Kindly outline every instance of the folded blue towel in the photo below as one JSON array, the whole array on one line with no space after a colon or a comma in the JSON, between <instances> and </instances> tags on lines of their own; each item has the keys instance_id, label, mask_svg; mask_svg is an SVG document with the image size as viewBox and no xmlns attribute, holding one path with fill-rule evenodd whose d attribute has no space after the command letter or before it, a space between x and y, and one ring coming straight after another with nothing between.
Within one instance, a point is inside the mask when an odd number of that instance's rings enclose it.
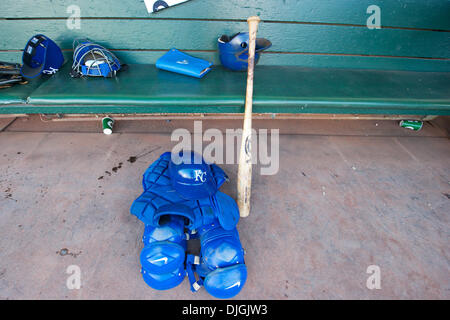
<instances>
[{"instance_id":1,"label":"folded blue towel","mask_svg":"<svg viewBox=\"0 0 450 320\"><path fill-rule=\"evenodd\" d=\"M208 61L199 58L193 57L176 49L171 49L171 50L158 59L156 63L156 67L164 70L182 74L198 78L201 78L207 73L211 70L212 63Z\"/></svg>"}]
</instances>

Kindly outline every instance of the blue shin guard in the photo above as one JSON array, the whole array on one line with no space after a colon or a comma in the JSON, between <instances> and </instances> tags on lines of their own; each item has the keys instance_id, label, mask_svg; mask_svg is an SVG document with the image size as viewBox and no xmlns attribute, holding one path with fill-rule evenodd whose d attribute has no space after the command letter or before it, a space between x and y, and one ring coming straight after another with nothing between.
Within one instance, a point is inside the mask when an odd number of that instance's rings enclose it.
<instances>
[{"instance_id":1,"label":"blue shin guard","mask_svg":"<svg viewBox=\"0 0 450 320\"><path fill-rule=\"evenodd\" d=\"M165 290L170 289L180 284L183 280L186 274L184 265L186 254L187 241L184 231L184 222L183 218L175 216L166 216L159 227L146 226L143 237L144 247L141 252L140 261L142 266L141 272L146 283L151 287L158 290Z\"/></svg>"},{"instance_id":2,"label":"blue shin guard","mask_svg":"<svg viewBox=\"0 0 450 320\"><path fill-rule=\"evenodd\" d=\"M214 297L224 299L233 297L241 291L247 279L247 270L244 259L244 251L241 245L237 229L229 230L223 229L217 221L198 230L201 244L201 256L187 255L186 268L191 286L191 291L195 292L199 290L201 286L204 286L206 291ZM199 277L197 280L195 274Z\"/></svg>"}]
</instances>

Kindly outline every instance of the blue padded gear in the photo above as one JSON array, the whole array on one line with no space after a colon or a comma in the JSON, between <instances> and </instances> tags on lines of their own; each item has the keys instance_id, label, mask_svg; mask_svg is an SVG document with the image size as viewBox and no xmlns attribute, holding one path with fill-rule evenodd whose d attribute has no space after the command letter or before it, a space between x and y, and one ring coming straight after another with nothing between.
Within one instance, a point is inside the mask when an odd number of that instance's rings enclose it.
<instances>
[{"instance_id":1,"label":"blue padded gear","mask_svg":"<svg viewBox=\"0 0 450 320\"><path fill-rule=\"evenodd\" d=\"M142 180L144 191L154 187L168 186L169 185L176 186L175 191L177 191L181 198L194 200L207 197L216 193L218 189L222 186L224 182L228 181L228 177L224 171L218 166L214 164L206 164L202 158L202 164L183 164L175 165L171 160L172 155L171 152L164 152L145 172ZM201 181L195 186L195 170L202 170L206 172L205 179L210 182L207 187L205 183L204 189ZM171 184L175 177L176 182L182 182L179 180L183 180L183 187L179 187L179 183ZM191 153L191 160L194 161L194 158L200 158L196 153ZM191 178L181 178L181 173L190 177ZM199 194L195 192L194 189L199 190ZM208 173L212 178L207 177Z\"/></svg>"},{"instance_id":2,"label":"blue padded gear","mask_svg":"<svg viewBox=\"0 0 450 320\"><path fill-rule=\"evenodd\" d=\"M162 216L173 215L180 216L186 218L188 222L187 227L190 230L194 230L204 225L210 224L217 217L222 227L228 230L234 228L237 224L239 220L239 211L236 202L229 196L219 191L214 196L197 200L185 200L179 197L177 193L169 186L158 188L152 188L146 191L138 198L133 203L131 207L130 212L146 224L153 226L159 226L159 222Z\"/></svg>"},{"instance_id":3,"label":"blue padded gear","mask_svg":"<svg viewBox=\"0 0 450 320\"><path fill-rule=\"evenodd\" d=\"M226 194L218 191L212 199L214 201L215 215L218 219L222 227L226 230L230 230L236 227L239 221L240 217L239 209L235 200Z\"/></svg>"},{"instance_id":4,"label":"blue padded gear","mask_svg":"<svg viewBox=\"0 0 450 320\"><path fill-rule=\"evenodd\" d=\"M163 290L172 288L180 284L187 273L191 284L191 290L196 291L202 286L212 295L218 298L229 298L238 294L244 285L247 277L247 271L244 260L244 254L236 227L240 217L236 201L217 189L229 178L220 167L202 162L196 166L183 163L177 166L172 161L172 154L166 151L145 171L142 182L144 191L132 204L130 212L146 224L143 240L145 246L141 253L140 260L142 265L141 272L146 283L154 289ZM201 248L201 256L186 255L187 240L189 238L200 238ZM206 183L196 183L195 178L203 174L195 173L196 169L206 173ZM195 153L190 153L190 157L195 157ZM189 233L184 235L185 228Z\"/></svg>"},{"instance_id":5,"label":"blue padded gear","mask_svg":"<svg viewBox=\"0 0 450 320\"><path fill-rule=\"evenodd\" d=\"M216 181L217 188L219 189L225 182L229 181L229 179L228 175L224 172L222 168L221 168L215 164L211 164L210 166L213 176Z\"/></svg>"},{"instance_id":6,"label":"blue padded gear","mask_svg":"<svg viewBox=\"0 0 450 320\"><path fill-rule=\"evenodd\" d=\"M185 244L186 237L184 233L184 220L176 217L167 216L158 228L148 225L145 226L144 232L142 240L145 246L158 241L168 241L180 244L186 249L186 242Z\"/></svg>"},{"instance_id":7,"label":"blue padded gear","mask_svg":"<svg viewBox=\"0 0 450 320\"><path fill-rule=\"evenodd\" d=\"M162 241L153 243L145 247L141 252L140 258L141 264L144 269L150 273L159 275L171 272L178 269L184 262L185 258L185 249L181 245L174 243L166 241Z\"/></svg>"},{"instance_id":8,"label":"blue padded gear","mask_svg":"<svg viewBox=\"0 0 450 320\"><path fill-rule=\"evenodd\" d=\"M184 263L185 261L187 244L186 237L184 233L184 218L176 216L166 216L159 227L146 226L143 237L143 241L145 246L141 251L140 260L142 266L141 271L145 281L154 289L165 290L173 287L181 283L185 275Z\"/></svg>"},{"instance_id":9,"label":"blue padded gear","mask_svg":"<svg viewBox=\"0 0 450 320\"><path fill-rule=\"evenodd\" d=\"M168 173L168 169L169 163L171 159L171 152L165 152L154 162L150 165L143 175L143 180L142 182L144 191L154 187L167 186L171 184L170 177Z\"/></svg>"},{"instance_id":10,"label":"blue padded gear","mask_svg":"<svg viewBox=\"0 0 450 320\"><path fill-rule=\"evenodd\" d=\"M237 229L227 230L223 229L217 220L213 223L199 229L200 240L201 244L201 256L197 257L192 255L188 255L186 263L186 269L193 293L203 285L206 291L215 297L224 299L233 297L239 293L246 282L247 276L247 271L244 259L244 251L240 242ZM195 274L200 277L197 281Z\"/></svg>"},{"instance_id":11,"label":"blue padded gear","mask_svg":"<svg viewBox=\"0 0 450 320\"><path fill-rule=\"evenodd\" d=\"M238 264L224 268L219 268L209 273L203 281L203 284L207 292L216 298L225 299L231 298L237 295L242 289L244 285L247 278L247 267L243 264Z\"/></svg>"},{"instance_id":12,"label":"blue padded gear","mask_svg":"<svg viewBox=\"0 0 450 320\"><path fill-rule=\"evenodd\" d=\"M178 154L173 154L169 166L169 174L172 186L180 196L186 199L194 200L208 197L213 195L217 192L218 188L216 180L213 175L210 165L205 162L201 155L191 151L183 151Z\"/></svg>"},{"instance_id":13,"label":"blue padded gear","mask_svg":"<svg viewBox=\"0 0 450 320\"><path fill-rule=\"evenodd\" d=\"M145 171L142 182L145 191L134 201L131 207L130 212L146 224L153 226L158 226L160 217L168 215L175 215L185 217L188 221L188 229L193 230L198 228L203 225L210 224L216 216L224 228L228 230L234 228L237 224L239 220L239 211L235 201L227 195L221 192L216 190L214 195L207 197L194 200L189 200L182 196L172 186L169 167L171 163L171 152L165 152ZM213 175L215 186L220 187L228 178L224 171L219 167L215 165L209 165L211 174ZM184 165L178 165L176 170L181 170Z\"/></svg>"},{"instance_id":14,"label":"blue padded gear","mask_svg":"<svg viewBox=\"0 0 450 320\"><path fill-rule=\"evenodd\" d=\"M231 264L242 263L244 260L244 251L241 245L238 232L236 228L230 230L226 230L219 226L217 222L199 230L201 246L201 253L202 259L206 265L208 267L212 270L228 266Z\"/></svg>"},{"instance_id":15,"label":"blue padded gear","mask_svg":"<svg viewBox=\"0 0 450 320\"><path fill-rule=\"evenodd\" d=\"M143 268L141 268L141 272L144 280L148 285L154 289L159 290L166 290L171 289L179 285L184 279L186 275L184 268L180 267L179 269L175 270L170 273L162 274L152 274L147 271Z\"/></svg>"}]
</instances>

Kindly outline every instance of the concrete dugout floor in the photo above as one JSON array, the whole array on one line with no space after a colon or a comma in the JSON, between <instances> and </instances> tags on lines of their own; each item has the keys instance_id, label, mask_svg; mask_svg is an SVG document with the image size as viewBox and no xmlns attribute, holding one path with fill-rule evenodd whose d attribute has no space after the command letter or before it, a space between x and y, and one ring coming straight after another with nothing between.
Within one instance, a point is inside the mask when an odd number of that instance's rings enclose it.
<instances>
[{"instance_id":1,"label":"concrete dugout floor","mask_svg":"<svg viewBox=\"0 0 450 320\"><path fill-rule=\"evenodd\" d=\"M447 132L442 126L426 124L423 130L414 132L399 128L396 121L283 121L284 129L297 126L300 135L280 135L280 170L276 176L260 176L258 166L254 167L251 216L240 221L238 227L246 255L249 277L239 299L450 299L450 146ZM0 299L211 299L204 289L195 294L190 292L187 279L178 287L169 291L156 291L147 286L141 278L138 257L142 247L141 238L144 225L128 212L131 203L141 192L141 174L163 152L175 144L167 133L145 133L145 128L152 127L141 122L118 123L117 133L109 136L94 132L98 129L98 122L45 124L35 119L10 121L0 126L0 181ZM81 268L81 290L69 290L66 286L66 268L75 264ZM367 268L371 265L379 265L381 272L381 290L370 290L366 288ZM235 198L237 165L224 165L232 181L221 189ZM130 157L140 155L136 162L128 162Z\"/></svg>"}]
</instances>

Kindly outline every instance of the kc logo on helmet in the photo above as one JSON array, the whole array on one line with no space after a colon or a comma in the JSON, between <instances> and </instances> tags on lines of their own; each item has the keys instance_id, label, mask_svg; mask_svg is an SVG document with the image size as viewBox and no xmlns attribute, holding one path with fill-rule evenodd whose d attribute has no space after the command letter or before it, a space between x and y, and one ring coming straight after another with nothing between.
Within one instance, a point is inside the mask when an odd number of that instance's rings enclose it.
<instances>
[{"instance_id":1,"label":"kc logo on helmet","mask_svg":"<svg viewBox=\"0 0 450 320\"><path fill-rule=\"evenodd\" d=\"M195 179L196 183L198 181L205 182L206 180L206 172L205 172L201 170L194 170L195 175Z\"/></svg>"}]
</instances>

